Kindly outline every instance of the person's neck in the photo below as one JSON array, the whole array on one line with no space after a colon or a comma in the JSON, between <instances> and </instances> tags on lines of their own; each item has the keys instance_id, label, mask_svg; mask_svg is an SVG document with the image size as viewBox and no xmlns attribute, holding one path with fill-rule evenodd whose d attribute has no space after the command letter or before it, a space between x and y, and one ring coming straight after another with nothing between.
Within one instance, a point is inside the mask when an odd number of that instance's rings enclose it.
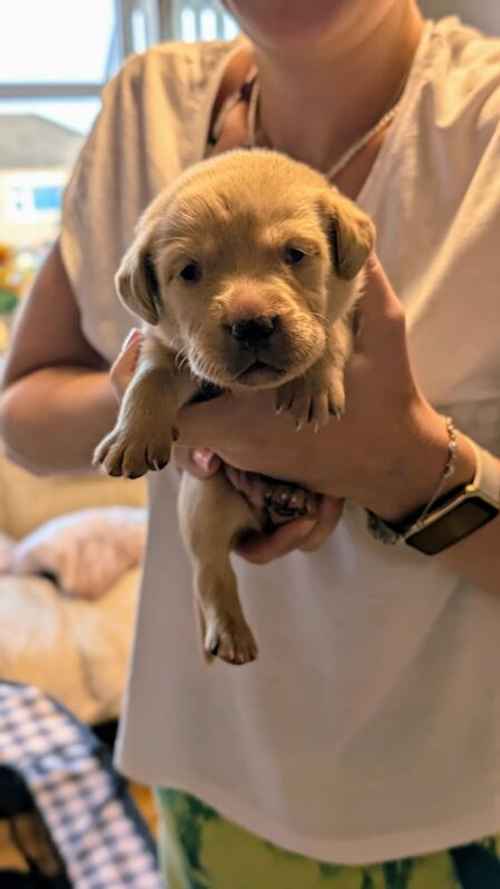
<instances>
[{"instance_id":1,"label":"person's neck","mask_svg":"<svg viewBox=\"0 0 500 889\"><path fill-rule=\"evenodd\" d=\"M393 3L388 13L368 29L369 22L349 34L333 36L329 46L323 46L321 53L316 46L313 58L307 58L298 51L279 55L255 48L260 84L260 122L267 139L272 146L325 172L354 142L374 125L394 103L409 71L422 32L423 20L413 0Z\"/></svg>"}]
</instances>

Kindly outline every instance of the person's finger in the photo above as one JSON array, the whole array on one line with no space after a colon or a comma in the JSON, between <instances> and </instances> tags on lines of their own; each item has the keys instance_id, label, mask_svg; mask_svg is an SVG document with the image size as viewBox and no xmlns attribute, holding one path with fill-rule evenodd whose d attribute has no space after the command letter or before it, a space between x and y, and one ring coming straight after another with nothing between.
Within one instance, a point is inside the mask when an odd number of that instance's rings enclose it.
<instances>
[{"instance_id":1,"label":"person's finger","mask_svg":"<svg viewBox=\"0 0 500 889\"><path fill-rule=\"evenodd\" d=\"M224 464L224 471L226 476L231 483L247 500L255 509L260 510L264 508L265 504L265 497L268 487L268 483L263 477L253 473L240 470L228 464Z\"/></svg>"},{"instance_id":2,"label":"person's finger","mask_svg":"<svg viewBox=\"0 0 500 889\"><path fill-rule=\"evenodd\" d=\"M132 328L122 343L120 351L114 364L126 365L127 363L131 363L132 359L136 361L139 354L141 345L144 337L142 331L137 328Z\"/></svg>"},{"instance_id":3,"label":"person's finger","mask_svg":"<svg viewBox=\"0 0 500 889\"><path fill-rule=\"evenodd\" d=\"M132 339L126 350L121 352L115 363L114 368L115 374L123 378L132 375L135 369L140 352L140 343Z\"/></svg>"},{"instance_id":4,"label":"person's finger","mask_svg":"<svg viewBox=\"0 0 500 889\"><path fill-rule=\"evenodd\" d=\"M243 421L247 412L255 412L257 403L262 420L261 426L257 431L265 441L265 420L267 416L271 420L275 419L275 393L271 390L263 390L258 393L252 393L241 398L237 398L233 393L227 391L215 398L206 401L182 406L179 410L177 416L177 425L180 433L179 442L186 446L197 446L200 442L200 434L203 430L205 446L213 444L207 438L213 429L219 443L223 438L234 444L235 437L235 416L238 418L236 422ZM295 423L290 419L290 429L295 434Z\"/></svg>"},{"instance_id":5,"label":"person's finger","mask_svg":"<svg viewBox=\"0 0 500 889\"><path fill-rule=\"evenodd\" d=\"M192 462L204 473L205 477L210 477L218 472L221 464L220 458L211 450L207 448L197 448L191 451Z\"/></svg>"},{"instance_id":6,"label":"person's finger","mask_svg":"<svg viewBox=\"0 0 500 889\"><path fill-rule=\"evenodd\" d=\"M247 103L244 101L238 101L224 116L224 127L219 137L212 153L212 156L218 155L230 149L238 147L244 142L247 129Z\"/></svg>"},{"instance_id":7,"label":"person's finger","mask_svg":"<svg viewBox=\"0 0 500 889\"><path fill-rule=\"evenodd\" d=\"M303 551L308 552L316 550L323 544L333 531L341 517L344 504L344 499L332 498L323 495L320 499L316 523L307 537L302 543L299 548Z\"/></svg>"},{"instance_id":8,"label":"person's finger","mask_svg":"<svg viewBox=\"0 0 500 889\"><path fill-rule=\"evenodd\" d=\"M130 332L122 345L121 350L110 370L110 379L117 396L121 400L125 390L133 375L136 368L143 339L143 333L134 327Z\"/></svg>"},{"instance_id":9,"label":"person's finger","mask_svg":"<svg viewBox=\"0 0 500 889\"><path fill-rule=\"evenodd\" d=\"M388 339L392 332L396 336L401 336L401 330L404 325L404 314L402 306L376 254L372 252L367 261L365 267L366 276L365 283L359 304L357 318L358 326L356 340L356 347L358 351L364 351L366 347L372 352L380 348L385 354L390 347Z\"/></svg>"},{"instance_id":10,"label":"person's finger","mask_svg":"<svg viewBox=\"0 0 500 889\"><path fill-rule=\"evenodd\" d=\"M207 449L197 449L193 450L176 445L173 454L175 464L178 469L189 472L190 474L203 481L209 478L218 472L221 462L219 457L211 451Z\"/></svg>"},{"instance_id":11,"label":"person's finger","mask_svg":"<svg viewBox=\"0 0 500 889\"><path fill-rule=\"evenodd\" d=\"M138 328L132 327L123 342L120 350L122 353L126 351L132 345L142 341L144 336L142 331Z\"/></svg>"},{"instance_id":12,"label":"person's finger","mask_svg":"<svg viewBox=\"0 0 500 889\"><path fill-rule=\"evenodd\" d=\"M235 547L235 552L251 563L258 565L266 564L275 559L283 556L300 547L301 543L309 536L316 522L314 519L300 518L282 525L270 534L252 534Z\"/></svg>"}]
</instances>

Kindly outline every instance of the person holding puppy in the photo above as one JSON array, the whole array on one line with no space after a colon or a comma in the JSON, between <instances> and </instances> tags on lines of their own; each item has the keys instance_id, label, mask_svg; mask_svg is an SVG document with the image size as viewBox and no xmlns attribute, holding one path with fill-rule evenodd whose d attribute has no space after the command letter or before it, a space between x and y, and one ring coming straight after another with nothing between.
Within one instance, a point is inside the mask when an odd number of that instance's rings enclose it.
<instances>
[{"instance_id":1,"label":"person holding puppy","mask_svg":"<svg viewBox=\"0 0 500 889\"><path fill-rule=\"evenodd\" d=\"M35 472L69 471L89 466L96 443L110 430L139 353L140 333L121 345L133 322L113 294L113 277L141 212L164 185L202 157L239 146L275 148L319 170L374 219L377 231L376 255L370 256L353 355L346 370L347 413L316 434L307 428L293 434L267 393L243 400L228 394L179 412L178 462L188 471L207 476L221 464L242 495L259 502L262 475L293 481L323 496L318 514L245 542L235 560L242 597L261 644L257 662L238 669L221 663L205 670L196 656L189 567L183 553L175 511L177 476L173 467L150 475L150 529L132 664L117 752L118 767L159 790L163 868L171 887L270 887L274 889L485 888L500 885L499 854L500 598L500 371L496 256L500 193L496 195L500 109L500 44L451 19L425 22L414 0L319 0L315 3L227 0L246 37L229 44L165 45L131 60L105 90L103 108L66 192L61 238L48 257L18 320L5 375L0 417L8 454Z\"/></svg>"}]
</instances>

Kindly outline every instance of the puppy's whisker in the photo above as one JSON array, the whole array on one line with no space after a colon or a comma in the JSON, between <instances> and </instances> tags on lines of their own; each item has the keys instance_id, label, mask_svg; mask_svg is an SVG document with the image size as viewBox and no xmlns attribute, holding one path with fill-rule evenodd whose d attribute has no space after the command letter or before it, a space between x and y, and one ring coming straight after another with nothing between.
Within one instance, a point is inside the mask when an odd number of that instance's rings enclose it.
<instances>
[{"instance_id":1,"label":"puppy's whisker","mask_svg":"<svg viewBox=\"0 0 500 889\"><path fill-rule=\"evenodd\" d=\"M215 380L220 378L220 371L215 363L204 356L201 356L194 347L188 348L187 360L194 374L204 379Z\"/></svg>"},{"instance_id":2,"label":"puppy's whisker","mask_svg":"<svg viewBox=\"0 0 500 889\"><path fill-rule=\"evenodd\" d=\"M175 357L175 364L176 368L180 373L188 364L188 358L185 353L179 351Z\"/></svg>"},{"instance_id":3,"label":"puppy's whisker","mask_svg":"<svg viewBox=\"0 0 500 889\"><path fill-rule=\"evenodd\" d=\"M325 315L321 313L316 311L311 311L311 315L316 318L324 324L329 324L328 319Z\"/></svg>"}]
</instances>

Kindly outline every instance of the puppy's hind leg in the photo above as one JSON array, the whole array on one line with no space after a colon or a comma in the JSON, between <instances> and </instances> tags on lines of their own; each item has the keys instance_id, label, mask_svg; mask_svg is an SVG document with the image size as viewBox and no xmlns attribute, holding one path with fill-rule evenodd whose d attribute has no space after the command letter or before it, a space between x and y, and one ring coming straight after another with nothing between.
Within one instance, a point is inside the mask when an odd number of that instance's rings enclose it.
<instances>
[{"instance_id":1,"label":"puppy's hind leg","mask_svg":"<svg viewBox=\"0 0 500 889\"><path fill-rule=\"evenodd\" d=\"M208 661L215 655L229 663L239 665L254 661L257 655L257 646L251 630L245 619L238 594L236 578L230 560L230 551L236 536L243 529L257 529L259 524L242 495L235 490L221 471L210 479L201 481L187 473L183 474L178 502L179 519L182 536L193 565L195 602L199 609L204 653Z\"/></svg>"}]
</instances>

